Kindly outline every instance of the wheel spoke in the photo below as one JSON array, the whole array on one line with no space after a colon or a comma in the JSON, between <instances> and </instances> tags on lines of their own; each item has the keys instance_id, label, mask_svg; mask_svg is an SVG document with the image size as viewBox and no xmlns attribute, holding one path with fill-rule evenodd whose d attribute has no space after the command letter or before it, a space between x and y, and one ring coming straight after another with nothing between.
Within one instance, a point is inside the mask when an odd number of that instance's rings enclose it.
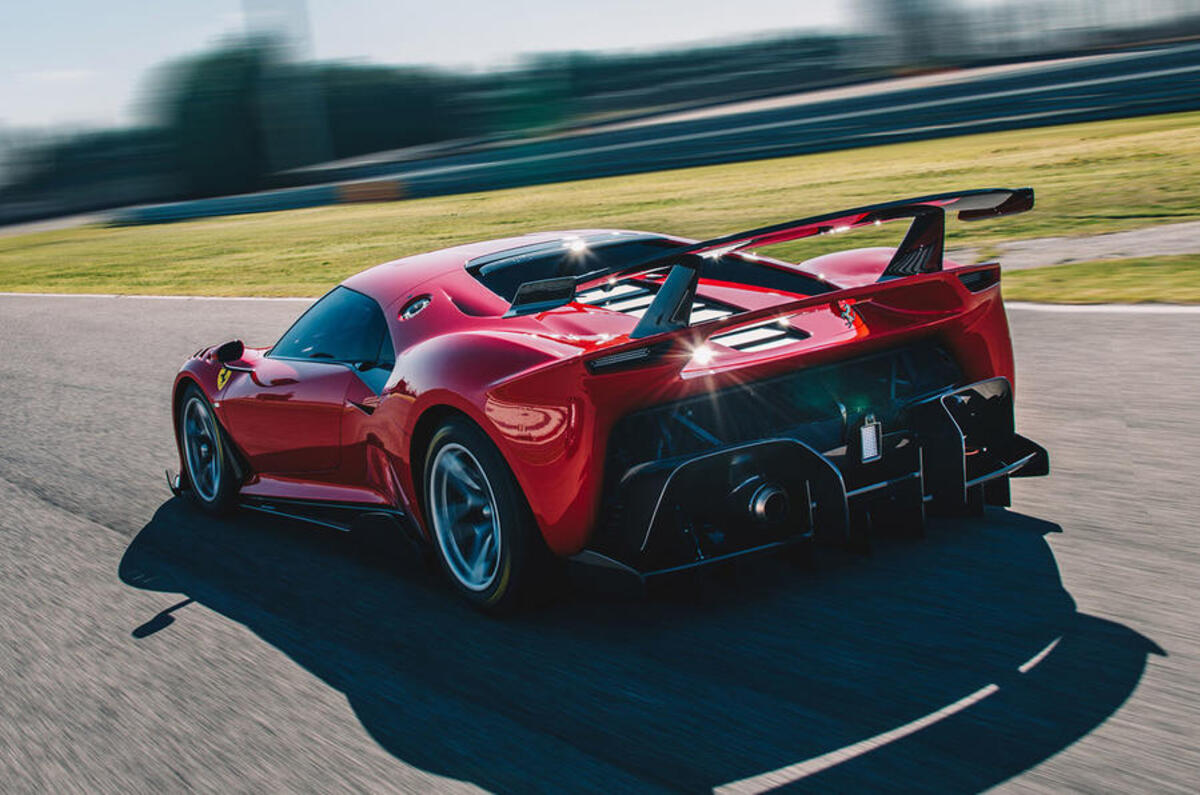
<instances>
[{"instance_id":1,"label":"wheel spoke","mask_svg":"<svg viewBox=\"0 0 1200 795\"><path fill-rule=\"evenodd\" d=\"M459 457L455 456L449 458L447 462L447 467L454 478L460 483L476 494L482 494L483 488L481 484L476 480L474 475Z\"/></svg>"},{"instance_id":2,"label":"wheel spoke","mask_svg":"<svg viewBox=\"0 0 1200 795\"><path fill-rule=\"evenodd\" d=\"M472 572L476 577L481 579L486 575L491 564L492 552L494 545L494 533L488 532L479 545L472 563Z\"/></svg>"},{"instance_id":3,"label":"wheel spoke","mask_svg":"<svg viewBox=\"0 0 1200 795\"><path fill-rule=\"evenodd\" d=\"M496 515L495 497L486 474L473 454L462 445L452 441L437 452L431 468L430 504L434 530L446 564L452 575L464 586L475 591L485 590L494 580L498 567L500 531Z\"/></svg>"},{"instance_id":4,"label":"wheel spoke","mask_svg":"<svg viewBox=\"0 0 1200 795\"><path fill-rule=\"evenodd\" d=\"M206 406L199 397L191 397L186 405L183 416L184 448L186 463L193 490L199 498L209 503L216 499L221 481L222 463L215 441L217 432L215 422Z\"/></svg>"}]
</instances>

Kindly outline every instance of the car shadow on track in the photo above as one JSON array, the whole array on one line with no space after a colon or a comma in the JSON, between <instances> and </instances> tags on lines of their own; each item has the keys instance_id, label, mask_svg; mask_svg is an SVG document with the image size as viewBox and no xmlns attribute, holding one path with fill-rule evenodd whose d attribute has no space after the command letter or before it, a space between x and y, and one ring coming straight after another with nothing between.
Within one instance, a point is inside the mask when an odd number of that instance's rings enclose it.
<instances>
[{"instance_id":1,"label":"car shadow on track","mask_svg":"<svg viewBox=\"0 0 1200 795\"><path fill-rule=\"evenodd\" d=\"M1076 612L1044 535L1059 527L1018 513L991 509L983 520L935 522L922 541L883 543L868 557L833 556L809 572L776 560L754 561L698 587L645 599L622 599L575 592L553 605L502 620L488 619L456 601L431 573L358 538L249 514L214 521L171 499L130 543L119 568L122 581L139 588L180 593L246 626L346 696L362 723L379 744L407 764L497 791L707 789L786 767L795 788L975 791L996 784L1051 756L1098 726L1129 697L1157 645L1126 627ZM140 637L168 628L170 616L130 616L130 630Z\"/></svg>"}]
</instances>

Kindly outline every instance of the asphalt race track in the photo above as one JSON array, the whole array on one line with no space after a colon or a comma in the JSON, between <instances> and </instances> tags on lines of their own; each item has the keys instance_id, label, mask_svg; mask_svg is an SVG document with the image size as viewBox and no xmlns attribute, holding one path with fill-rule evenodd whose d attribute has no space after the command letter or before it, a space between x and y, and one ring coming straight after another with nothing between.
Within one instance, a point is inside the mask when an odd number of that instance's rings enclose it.
<instances>
[{"instance_id":1,"label":"asphalt race track","mask_svg":"<svg viewBox=\"0 0 1200 795\"><path fill-rule=\"evenodd\" d=\"M921 542L881 540L869 557L830 553L812 572L764 560L695 585L637 600L576 587L561 603L502 622L477 615L396 547L250 514L214 522L170 498L161 471L174 463L167 396L174 370L196 347L234 337L269 343L304 306L299 301L0 297L0 789L4 791L375 791L483 788L496 791L753 790L780 783L821 791L978 790L1000 784L1017 791L1193 791L1200 778L1200 457L1200 312L1010 310L1018 354L1018 426L1052 451L1052 477L1016 483L1014 508L973 521L939 520Z\"/></svg>"}]
</instances>

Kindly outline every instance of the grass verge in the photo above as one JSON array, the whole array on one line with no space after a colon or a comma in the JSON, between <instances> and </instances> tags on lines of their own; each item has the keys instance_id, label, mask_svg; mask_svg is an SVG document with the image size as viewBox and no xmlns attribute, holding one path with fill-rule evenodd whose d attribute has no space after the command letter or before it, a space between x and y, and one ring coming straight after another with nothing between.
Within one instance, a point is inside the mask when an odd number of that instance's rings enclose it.
<instances>
[{"instance_id":1,"label":"grass verge","mask_svg":"<svg viewBox=\"0 0 1200 795\"><path fill-rule=\"evenodd\" d=\"M1018 217L951 226L947 245L987 246L1001 241L1051 235L1087 235L1200 217L1200 112L969 136L828 153L385 204L348 205L129 228L87 227L0 238L0 290L225 295L317 295L348 275L380 262L458 243L541 230L612 226L704 237L841 208L954 189L1032 186L1038 191L1038 209ZM882 244L878 229L846 237L826 238L772 254L799 259L835 247Z\"/></svg>"},{"instance_id":2,"label":"grass verge","mask_svg":"<svg viewBox=\"0 0 1200 795\"><path fill-rule=\"evenodd\" d=\"M1006 300L1074 304L1103 303L1200 303L1200 255L1191 255L1087 262L1007 272L1003 275L1003 292Z\"/></svg>"}]
</instances>

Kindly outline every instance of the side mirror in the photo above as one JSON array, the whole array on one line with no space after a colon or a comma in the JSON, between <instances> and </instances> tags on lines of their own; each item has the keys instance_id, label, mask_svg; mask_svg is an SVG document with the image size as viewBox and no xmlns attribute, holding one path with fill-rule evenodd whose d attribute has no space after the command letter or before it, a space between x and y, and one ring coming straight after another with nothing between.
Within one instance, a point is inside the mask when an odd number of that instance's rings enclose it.
<instances>
[{"instance_id":1,"label":"side mirror","mask_svg":"<svg viewBox=\"0 0 1200 795\"><path fill-rule=\"evenodd\" d=\"M216 359L222 363L226 363L240 359L243 355L245 348L244 343L240 340L232 340L221 345L216 349L215 354Z\"/></svg>"}]
</instances>

